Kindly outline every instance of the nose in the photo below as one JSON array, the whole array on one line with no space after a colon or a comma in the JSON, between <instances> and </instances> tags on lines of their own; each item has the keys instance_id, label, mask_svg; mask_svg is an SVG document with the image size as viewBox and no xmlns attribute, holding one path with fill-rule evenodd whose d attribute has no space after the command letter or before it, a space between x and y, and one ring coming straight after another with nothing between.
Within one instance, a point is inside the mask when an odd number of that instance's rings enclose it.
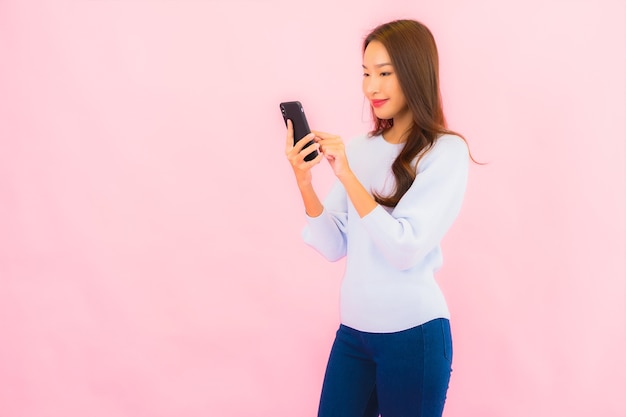
<instances>
[{"instance_id":1,"label":"nose","mask_svg":"<svg viewBox=\"0 0 626 417\"><path fill-rule=\"evenodd\" d=\"M379 83L378 78L372 75L363 78L363 91L365 94L370 96L375 94L379 92Z\"/></svg>"}]
</instances>

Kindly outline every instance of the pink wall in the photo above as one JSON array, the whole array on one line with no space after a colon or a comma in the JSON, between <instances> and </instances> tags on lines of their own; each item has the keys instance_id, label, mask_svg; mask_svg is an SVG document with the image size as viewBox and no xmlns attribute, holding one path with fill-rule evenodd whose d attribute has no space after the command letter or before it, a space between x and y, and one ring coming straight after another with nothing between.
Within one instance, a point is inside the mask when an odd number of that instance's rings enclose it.
<instances>
[{"instance_id":1,"label":"pink wall","mask_svg":"<svg viewBox=\"0 0 626 417\"><path fill-rule=\"evenodd\" d=\"M453 312L455 364L446 416L624 416L626 384L625 153L626 123L626 3L620 0L442 1L316 1L306 5L285 1L165 1L161 0L37 1L0 0L0 415L9 417L138 416L314 416L328 349L337 324L337 296L342 263L328 264L301 243L302 208L283 153L284 128L277 106L282 99L301 99L313 127L350 137L365 130L360 89L360 41L370 27L392 18L409 17L421 20L432 28L440 46L444 97L450 125L467 136L475 156L490 165L473 167L464 211L443 244L447 262L439 277ZM315 169L320 190L327 190L333 178L326 166Z\"/></svg>"}]
</instances>

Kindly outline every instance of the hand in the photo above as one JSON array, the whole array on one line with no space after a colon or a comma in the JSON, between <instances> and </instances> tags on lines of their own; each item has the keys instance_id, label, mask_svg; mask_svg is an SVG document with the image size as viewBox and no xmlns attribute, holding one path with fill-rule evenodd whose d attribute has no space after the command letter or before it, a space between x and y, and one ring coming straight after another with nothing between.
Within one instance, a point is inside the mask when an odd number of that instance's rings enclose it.
<instances>
[{"instance_id":1,"label":"hand","mask_svg":"<svg viewBox=\"0 0 626 417\"><path fill-rule=\"evenodd\" d=\"M345 177L352 174L352 172L349 166L345 150L345 146L340 136L334 135L327 133L316 131L314 131L316 143L320 146L320 151L328 161L335 174L340 180Z\"/></svg>"},{"instance_id":2,"label":"hand","mask_svg":"<svg viewBox=\"0 0 626 417\"><path fill-rule=\"evenodd\" d=\"M316 143L303 150L304 146L309 142L314 139L315 134L311 133L300 140L294 145L294 134L291 120L287 120L286 150L285 154L293 169L297 182L299 186L306 186L311 184L312 178L311 168L321 162L322 158L322 154L320 151L317 157L310 161L305 161L304 158L312 152L319 149L320 145Z\"/></svg>"}]
</instances>

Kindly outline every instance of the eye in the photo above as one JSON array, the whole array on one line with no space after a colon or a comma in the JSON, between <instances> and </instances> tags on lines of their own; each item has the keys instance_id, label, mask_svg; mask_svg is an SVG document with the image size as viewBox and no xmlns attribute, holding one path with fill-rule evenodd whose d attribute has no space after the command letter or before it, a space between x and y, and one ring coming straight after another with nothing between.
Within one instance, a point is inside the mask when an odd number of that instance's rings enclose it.
<instances>
[{"instance_id":1,"label":"eye","mask_svg":"<svg viewBox=\"0 0 626 417\"><path fill-rule=\"evenodd\" d=\"M369 74L367 73L363 73L363 77L369 77Z\"/></svg>"},{"instance_id":2,"label":"eye","mask_svg":"<svg viewBox=\"0 0 626 417\"><path fill-rule=\"evenodd\" d=\"M384 77L387 76L391 75L391 72L382 72L380 75Z\"/></svg>"}]
</instances>

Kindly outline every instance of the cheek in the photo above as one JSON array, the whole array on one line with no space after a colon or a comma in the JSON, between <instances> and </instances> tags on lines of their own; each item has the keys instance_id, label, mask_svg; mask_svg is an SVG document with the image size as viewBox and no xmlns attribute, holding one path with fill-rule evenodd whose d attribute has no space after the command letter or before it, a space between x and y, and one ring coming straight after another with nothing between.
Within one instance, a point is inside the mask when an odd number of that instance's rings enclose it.
<instances>
[{"instance_id":1,"label":"cheek","mask_svg":"<svg viewBox=\"0 0 626 417\"><path fill-rule=\"evenodd\" d=\"M389 86L392 90L396 96L403 96L402 90L398 81L396 80L398 79L394 79L390 86Z\"/></svg>"},{"instance_id":2,"label":"cheek","mask_svg":"<svg viewBox=\"0 0 626 417\"><path fill-rule=\"evenodd\" d=\"M400 83L395 82L393 88L394 94L401 102L406 103L406 100L402 90L399 84Z\"/></svg>"}]
</instances>

